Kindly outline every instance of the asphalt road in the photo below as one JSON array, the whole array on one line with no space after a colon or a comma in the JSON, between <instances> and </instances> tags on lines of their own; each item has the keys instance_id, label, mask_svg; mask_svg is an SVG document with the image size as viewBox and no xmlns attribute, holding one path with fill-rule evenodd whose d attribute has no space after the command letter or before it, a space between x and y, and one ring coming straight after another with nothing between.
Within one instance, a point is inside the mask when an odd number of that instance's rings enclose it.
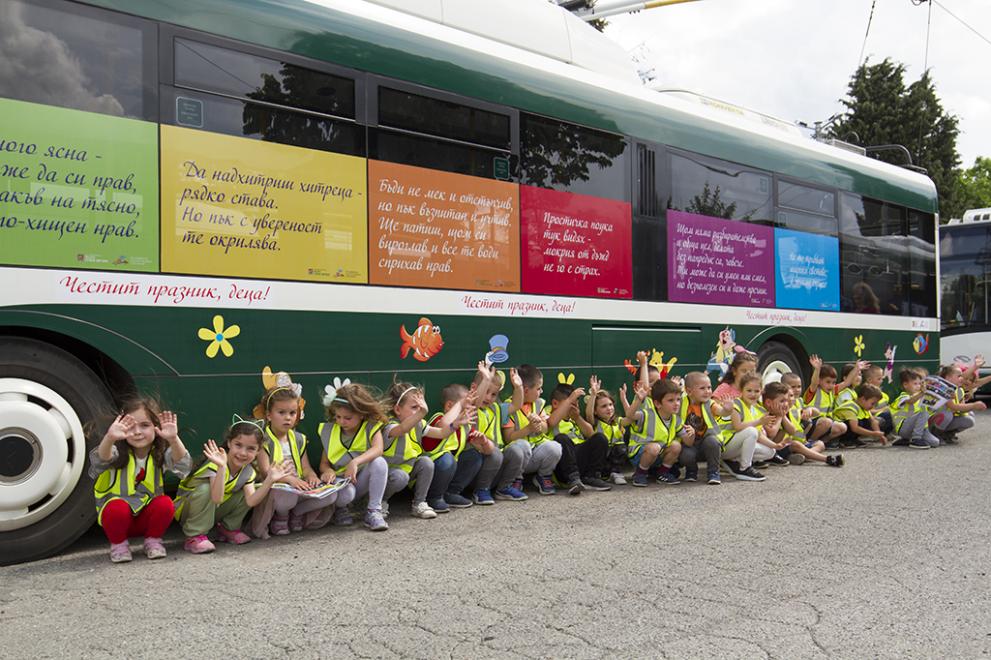
<instances>
[{"instance_id":1,"label":"asphalt road","mask_svg":"<svg viewBox=\"0 0 991 660\"><path fill-rule=\"evenodd\" d=\"M390 531L375 535L361 527L331 528L194 557L184 554L174 528L167 559L112 566L97 531L58 558L0 569L0 658L165 658L201 656L234 658L401 657L727 657L754 658L977 657L991 655L991 600L988 466L991 462L991 415L984 414L959 445L928 451L870 448L847 452L847 467L795 466L768 469L765 483L686 484L547 497L458 511L428 522L408 517L408 502L394 503Z\"/></svg>"}]
</instances>

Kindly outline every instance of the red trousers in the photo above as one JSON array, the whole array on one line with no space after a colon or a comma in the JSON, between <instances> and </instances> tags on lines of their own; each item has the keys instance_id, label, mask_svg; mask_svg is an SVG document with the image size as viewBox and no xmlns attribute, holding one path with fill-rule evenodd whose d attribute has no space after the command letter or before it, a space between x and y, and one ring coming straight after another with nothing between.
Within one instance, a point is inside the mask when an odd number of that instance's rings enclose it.
<instances>
[{"instance_id":1,"label":"red trousers","mask_svg":"<svg viewBox=\"0 0 991 660\"><path fill-rule=\"evenodd\" d=\"M163 495L153 498L138 514L132 514L131 508L125 501L118 499L110 501L103 509L101 519L101 524L106 535L111 543L120 543L132 537L149 537L158 538L162 537L172 521L174 514L174 503L168 496Z\"/></svg>"}]
</instances>

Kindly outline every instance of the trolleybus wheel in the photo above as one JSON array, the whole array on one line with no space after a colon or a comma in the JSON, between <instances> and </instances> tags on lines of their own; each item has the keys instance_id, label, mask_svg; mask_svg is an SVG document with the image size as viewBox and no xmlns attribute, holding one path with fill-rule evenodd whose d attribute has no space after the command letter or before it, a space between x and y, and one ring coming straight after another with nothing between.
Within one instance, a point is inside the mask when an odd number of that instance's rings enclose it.
<instances>
[{"instance_id":1,"label":"trolleybus wheel","mask_svg":"<svg viewBox=\"0 0 991 660\"><path fill-rule=\"evenodd\" d=\"M783 374L793 372L802 375L802 364L791 349L786 344L776 341L769 341L760 348L758 355L758 363L760 371L762 385L772 382L779 382Z\"/></svg>"},{"instance_id":2,"label":"trolleybus wheel","mask_svg":"<svg viewBox=\"0 0 991 660\"><path fill-rule=\"evenodd\" d=\"M0 564L9 564L41 558L62 550L89 528L95 520L92 481L84 472L89 447L83 424L110 409L111 399L104 385L89 368L68 352L44 342L20 337L0 337Z\"/></svg>"}]
</instances>

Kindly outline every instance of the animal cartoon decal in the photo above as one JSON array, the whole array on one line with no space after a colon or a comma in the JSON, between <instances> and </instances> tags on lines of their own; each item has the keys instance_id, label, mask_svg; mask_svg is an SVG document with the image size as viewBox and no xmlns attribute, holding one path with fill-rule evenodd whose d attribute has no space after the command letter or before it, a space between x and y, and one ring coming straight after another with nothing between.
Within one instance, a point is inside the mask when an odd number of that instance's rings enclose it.
<instances>
[{"instance_id":1,"label":"animal cartoon decal","mask_svg":"<svg viewBox=\"0 0 991 660\"><path fill-rule=\"evenodd\" d=\"M894 379L893 375L894 371L895 356L898 345L886 344L885 352L884 353L886 360L886 365L884 369L883 379L889 383L893 383Z\"/></svg>"},{"instance_id":2,"label":"animal cartoon decal","mask_svg":"<svg viewBox=\"0 0 991 660\"><path fill-rule=\"evenodd\" d=\"M747 352L745 347L736 343L735 338L736 337L735 330L727 326L719 334L714 352L710 356L706 369L707 372L716 372L719 376L723 376L728 372L730 365L737 354Z\"/></svg>"},{"instance_id":3,"label":"animal cartoon decal","mask_svg":"<svg viewBox=\"0 0 991 660\"><path fill-rule=\"evenodd\" d=\"M929 335L917 334L913 341L913 348L916 353L920 355L926 353L929 347Z\"/></svg>"},{"instance_id":4,"label":"animal cartoon decal","mask_svg":"<svg viewBox=\"0 0 991 660\"><path fill-rule=\"evenodd\" d=\"M649 355L648 364L657 368L661 378L667 378L679 358L673 357L665 362L664 357L664 352L655 348L650 351L646 351ZM626 359L623 364L632 375L637 375L638 365L633 361Z\"/></svg>"},{"instance_id":5,"label":"animal cartoon decal","mask_svg":"<svg viewBox=\"0 0 991 660\"><path fill-rule=\"evenodd\" d=\"M400 336L403 342L400 353L404 360L412 351L414 359L424 363L442 350L444 344L440 327L432 324L429 318L424 317L419 320L418 326L412 334L408 333L404 325L400 329Z\"/></svg>"},{"instance_id":6,"label":"animal cartoon decal","mask_svg":"<svg viewBox=\"0 0 991 660\"><path fill-rule=\"evenodd\" d=\"M299 398L299 413L298 420L302 420L304 416L305 399L301 396L302 390L302 385L293 382L290 375L286 372L282 371L273 373L269 366L265 366L262 371L261 375L263 386L266 391L276 387L285 387L291 389ZM260 403L253 408L252 415L257 419L264 419L265 415L264 406Z\"/></svg>"}]
</instances>

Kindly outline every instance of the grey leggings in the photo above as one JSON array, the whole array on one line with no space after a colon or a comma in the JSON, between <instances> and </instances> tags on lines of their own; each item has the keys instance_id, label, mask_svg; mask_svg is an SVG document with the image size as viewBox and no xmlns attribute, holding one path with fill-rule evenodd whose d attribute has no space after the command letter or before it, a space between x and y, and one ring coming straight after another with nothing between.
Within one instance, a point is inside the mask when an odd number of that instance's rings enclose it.
<instances>
[{"instance_id":1,"label":"grey leggings","mask_svg":"<svg viewBox=\"0 0 991 660\"><path fill-rule=\"evenodd\" d=\"M407 486L410 481L415 481L413 488L413 504L426 501L427 493L432 481L434 472L434 465L429 456L421 455L414 462L411 472L407 473L399 468L389 468L388 473L388 478L384 494L384 498L387 502L392 496Z\"/></svg>"},{"instance_id":2,"label":"grey leggings","mask_svg":"<svg viewBox=\"0 0 991 660\"><path fill-rule=\"evenodd\" d=\"M382 507L382 500L386 485L388 466L384 458L378 457L359 470L356 482L337 492L337 508L346 508L353 500L368 495L368 511L380 511Z\"/></svg>"},{"instance_id":3,"label":"grey leggings","mask_svg":"<svg viewBox=\"0 0 991 660\"><path fill-rule=\"evenodd\" d=\"M515 480L522 479L524 467L530 460L532 453L532 447L527 439L519 439L502 448L503 460L502 465L495 479L495 486L497 490L505 488L512 484Z\"/></svg>"}]
</instances>

